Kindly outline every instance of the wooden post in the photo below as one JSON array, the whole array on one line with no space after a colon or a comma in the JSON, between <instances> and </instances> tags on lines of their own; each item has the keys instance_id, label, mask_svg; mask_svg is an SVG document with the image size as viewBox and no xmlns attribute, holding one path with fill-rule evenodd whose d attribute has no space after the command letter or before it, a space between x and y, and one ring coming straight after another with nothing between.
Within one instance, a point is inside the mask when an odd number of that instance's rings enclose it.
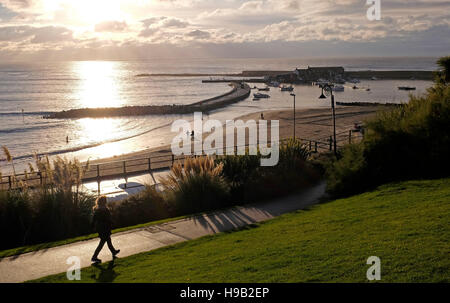
<instances>
[{"instance_id":1,"label":"wooden post","mask_svg":"<svg viewBox=\"0 0 450 303\"><path fill-rule=\"evenodd\" d=\"M316 140L315 142L315 150L316 154L318 150L318 144Z\"/></svg>"},{"instance_id":2,"label":"wooden post","mask_svg":"<svg viewBox=\"0 0 450 303\"><path fill-rule=\"evenodd\" d=\"M174 155L174 154L171 155L172 161L172 167L174 164L174 160L175 162Z\"/></svg>"},{"instance_id":3,"label":"wooden post","mask_svg":"<svg viewBox=\"0 0 450 303\"><path fill-rule=\"evenodd\" d=\"M12 181L11 176L8 176L9 189L11 190L12 188Z\"/></svg>"},{"instance_id":4,"label":"wooden post","mask_svg":"<svg viewBox=\"0 0 450 303\"><path fill-rule=\"evenodd\" d=\"M352 142L352 130L349 130L349 144L353 143Z\"/></svg>"},{"instance_id":5,"label":"wooden post","mask_svg":"<svg viewBox=\"0 0 450 303\"><path fill-rule=\"evenodd\" d=\"M40 180L40 184L42 187L43 183L42 172L40 171L36 174L38 174Z\"/></svg>"},{"instance_id":6,"label":"wooden post","mask_svg":"<svg viewBox=\"0 0 450 303\"><path fill-rule=\"evenodd\" d=\"M126 165L126 161L123 161L123 171L125 182L125 188L127 188L127 176Z\"/></svg>"},{"instance_id":7,"label":"wooden post","mask_svg":"<svg viewBox=\"0 0 450 303\"><path fill-rule=\"evenodd\" d=\"M330 136L329 141L330 145L329 143L329 148L331 152L332 150L332 144L333 140L332 136Z\"/></svg>"},{"instance_id":8,"label":"wooden post","mask_svg":"<svg viewBox=\"0 0 450 303\"><path fill-rule=\"evenodd\" d=\"M151 172L151 159L149 156L148 161L148 168L150 174Z\"/></svg>"},{"instance_id":9,"label":"wooden post","mask_svg":"<svg viewBox=\"0 0 450 303\"><path fill-rule=\"evenodd\" d=\"M309 144L309 149L311 152L312 148L312 142L310 139Z\"/></svg>"}]
</instances>

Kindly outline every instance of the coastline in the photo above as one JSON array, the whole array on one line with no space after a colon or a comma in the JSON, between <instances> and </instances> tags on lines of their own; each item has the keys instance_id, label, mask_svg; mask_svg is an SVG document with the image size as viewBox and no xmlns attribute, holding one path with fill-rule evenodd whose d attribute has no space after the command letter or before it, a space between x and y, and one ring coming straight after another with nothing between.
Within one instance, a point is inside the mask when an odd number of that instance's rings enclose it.
<instances>
[{"instance_id":1,"label":"coastline","mask_svg":"<svg viewBox=\"0 0 450 303\"><path fill-rule=\"evenodd\" d=\"M329 108L310 108L306 109L296 109L296 134L298 138L317 139L326 139L331 133L331 112ZM367 118L371 117L378 111L387 109L389 106L380 105L366 106L338 106L336 109L337 133L347 131L356 123L361 123ZM293 110L272 110L270 111L261 111L240 116L234 120L241 120L245 121L252 120L258 121L262 112L265 120L280 120L280 126L279 132L281 140L292 136L293 124ZM106 157L89 161L94 165L118 161L133 160L144 158L151 156L166 155L171 152L170 144L158 147L150 148L139 151L136 151L110 157ZM341 136L341 141L347 140L345 136ZM208 135L204 133L204 137Z\"/></svg>"}]
</instances>

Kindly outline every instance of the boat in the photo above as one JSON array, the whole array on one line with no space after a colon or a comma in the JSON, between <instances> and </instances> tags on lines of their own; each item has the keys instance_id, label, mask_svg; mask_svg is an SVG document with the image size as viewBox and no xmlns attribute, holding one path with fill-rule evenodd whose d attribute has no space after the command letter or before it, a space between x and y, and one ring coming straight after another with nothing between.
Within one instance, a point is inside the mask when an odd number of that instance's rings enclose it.
<instances>
[{"instance_id":1,"label":"boat","mask_svg":"<svg viewBox=\"0 0 450 303\"><path fill-rule=\"evenodd\" d=\"M359 88L355 85L351 88L356 89L357 89Z\"/></svg>"},{"instance_id":2,"label":"boat","mask_svg":"<svg viewBox=\"0 0 450 303\"><path fill-rule=\"evenodd\" d=\"M253 101L259 101L261 99L259 98L253 98Z\"/></svg>"},{"instance_id":3,"label":"boat","mask_svg":"<svg viewBox=\"0 0 450 303\"><path fill-rule=\"evenodd\" d=\"M253 94L254 98L270 98L270 96L266 94L259 93L255 93Z\"/></svg>"},{"instance_id":4,"label":"boat","mask_svg":"<svg viewBox=\"0 0 450 303\"><path fill-rule=\"evenodd\" d=\"M321 78L319 79L315 82L315 85L320 86L326 84L327 84L329 83L330 82Z\"/></svg>"},{"instance_id":5,"label":"boat","mask_svg":"<svg viewBox=\"0 0 450 303\"><path fill-rule=\"evenodd\" d=\"M269 86L276 87L277 87L281 84L280 83L276 81L273 81L269 83Z\"/></svg>"},{"instance_id":6,"label":"boat","mask_svg":"<svg viewBox=\"0 0 450 303\"><path fill-rule=\"evenodd\" d=\"M371 91L371 89L370 88L366 88L366 91Z\"/></svg>"},{"instance_id":7,"label":"boat","mask_svg":"<svg viewBox=\"0 0 450 303\"><path fill-rule=\"evenodd\" d=\"M373 80L378 80L378 78L374 76L370 79Z\"/></svg>"},{"instance_id":8,"label":"boat","mask_svg":"<svg viewBox=\"0 0 450 303\"><path fill-rule=\"evenodd\" d=\"M270 87L267 86L263 88L258 88L258 91L270 91Z\"/></svg>"},{"instance_id":9,"label":"boat","mask_svg":"<svg viewBox=\"0 0 450 303\"><path fill-rule=\"evenodd\" d=\"M416 87L402 86L398 87L399 90L405 90L407 91L412 90L416 90Z\"/></svg>"},{"instance_id":10,"label":"boat","mask_svg":"<svg viewBox=\"0 0 450 303\"><path fill-rule=\"evenodd\" d=\"M289 86L282 85L281 87L280 85L280 90L283 91L293 91L294 89L292 86L292 85L288 87Z\"/></svg>"},{"instance_id":11,"label":"boat","mask_svg":"<svg viewBox=\"0 0 450 303\"><path fill-rule=\"evenodd\" d=\"M344 89L344 86L340 85L336 85L332 87L332 90L336 92L340 92L344 91L345 87Z\"/></svg>"}]
</instances>

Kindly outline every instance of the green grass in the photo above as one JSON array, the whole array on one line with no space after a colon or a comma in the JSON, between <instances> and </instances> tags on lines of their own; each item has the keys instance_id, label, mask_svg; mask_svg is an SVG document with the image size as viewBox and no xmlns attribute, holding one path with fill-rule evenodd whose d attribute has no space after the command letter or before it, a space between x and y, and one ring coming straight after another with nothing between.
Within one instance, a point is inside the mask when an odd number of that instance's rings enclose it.
<instances>
[{"instance_id":1,"label":"green grass","mask_svg":"<svg viewBox=\"0 0 450 303\"><path fill-rule=\"evenodd\" d=\"M449 282L450 264L450 235L449 231L450 213L450 178L441 180L411 181L381 186L377 190L315 206L308 210L299 211L238 231L209 236L121 259L94 267L82 269L81 282L280 282L366 282L367 260L368 256L378 256L381 260L381 282ZM65 273L35 280L39 282L67 282Z\"/></svg>"}]
</instances>

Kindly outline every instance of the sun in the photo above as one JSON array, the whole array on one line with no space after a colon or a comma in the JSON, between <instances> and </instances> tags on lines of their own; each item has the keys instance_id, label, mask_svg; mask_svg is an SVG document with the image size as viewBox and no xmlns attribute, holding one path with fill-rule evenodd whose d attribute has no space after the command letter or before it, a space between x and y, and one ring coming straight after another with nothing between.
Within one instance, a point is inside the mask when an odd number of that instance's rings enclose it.
<instances>
[{"instance_id":1,"label":"sun","mask_svg":"<svg viewBox=\"0 0 450 303\"><path fill-rule=\"evenodd\" d=\"M121 0L77 0L75 1L70 1L70 4L73 8L74 12L79 20L81 22L89 24L96 24L103 21L122 20L124 16L121 10Z\"/></svg>"}]
</instances>

